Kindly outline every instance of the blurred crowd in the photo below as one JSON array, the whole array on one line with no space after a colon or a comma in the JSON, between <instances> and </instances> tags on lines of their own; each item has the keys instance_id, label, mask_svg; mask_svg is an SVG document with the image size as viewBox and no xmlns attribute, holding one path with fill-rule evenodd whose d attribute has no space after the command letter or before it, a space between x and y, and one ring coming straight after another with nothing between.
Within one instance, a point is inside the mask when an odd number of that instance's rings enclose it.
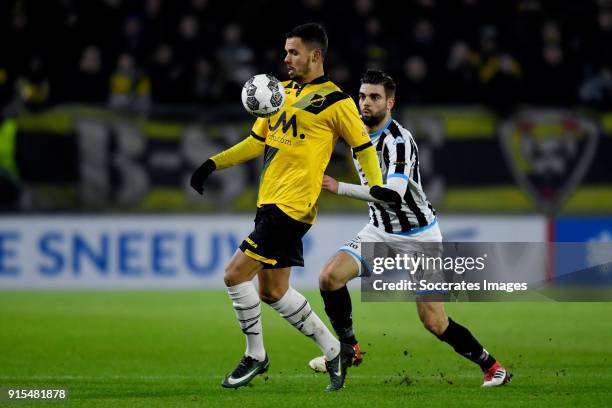
<instances>
[{"instance_id":1,"label":"blurred crowd","mask_svg":"<svg viewBox=\"0 0 612 408\"><path fill-rule=\"evenodd\" d=\"M382 68L395 77L399 88L399 103L424 105L483 104L502 112L521 105L566 106L584 105L602 109L612 108L612 0L557 1L553 0L408 0L401 3L396 0L298 0L291 2L267 0L232 1L223 0L5 0L0 3L0 37L3 44L0 56L0 104L8 105L17 101L32 109L70 102L104 105L114 108L145 111L152 105L186 105L207 106L237 102L243 82L255 73L272 73L283 79L287 77L282 63L285 31L298 24L310 21L322 22L327 28L331 39L326 68L332 79L351 94L355 94L361 72L367 68Z\"/></svg>"}]
</instances>

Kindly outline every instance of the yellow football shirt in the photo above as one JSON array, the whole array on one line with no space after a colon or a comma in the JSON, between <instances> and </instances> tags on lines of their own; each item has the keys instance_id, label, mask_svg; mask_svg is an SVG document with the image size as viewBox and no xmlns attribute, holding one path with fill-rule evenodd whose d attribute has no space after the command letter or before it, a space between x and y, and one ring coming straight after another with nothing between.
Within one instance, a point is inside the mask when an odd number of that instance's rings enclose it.
<instances>
[{"instance_id":1,"label":"yellow football shirt","mask_svg":"<svg viewBox=\"0 0 612 408\"><path fill-rule=\"evenodd\" d=\"M327 166L337 139L341 136L352 148L369 145L370 139L353 100L324 75L302 86L293 81L285 81L285 103L280 111L271 117L257 119L250 134L260 141L265 142L264 163L261 175L257 205L274 204L290 217L299 221L313 224L318 210L316 205L321 189L322 177Z\"/></svg>"}]
</instances>

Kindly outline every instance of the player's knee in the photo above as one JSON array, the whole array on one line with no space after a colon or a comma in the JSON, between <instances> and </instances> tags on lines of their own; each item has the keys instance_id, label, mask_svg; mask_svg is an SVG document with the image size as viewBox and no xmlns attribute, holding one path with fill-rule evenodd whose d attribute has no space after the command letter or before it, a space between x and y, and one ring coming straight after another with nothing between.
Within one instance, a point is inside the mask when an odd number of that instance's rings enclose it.
<instances>
[{"instance_id":1,"label":"player's knee","mask_svg":"<svg viewBox=\"0 0 612 408\"><path fill-rule=\"evenodd\" d=\"M286 289L281 287L267 288L260 287L259 292L260 300L267 304L277 303L284 295L286 293Z\"/></svg>"},{"instance_id":2,"label":"player's knee","mask_svg":"<svg viewBox=\"0 0 612 408\"><path fill-rule=\"evenodd\" d=\"M245 278L245 273L239 265L235 263L231 263L226 266L224 273L224 281L226 286L228 287L236 285L246 281L249 278Z\"/></svg>"},{"instance_id":3,"label":"player's knee","mask_svg":"<svg viewBox=\"0 0 612 408\"><path fill-rule=\"evenodd\" d=\"M336 256L332 257L320 272L319 279L320 289L324 291L331 291L339 289L346 285L350 280L358 275L358 270L351 259L346 259L342 256L337 254Z\"/></svg>"},{"instance_id":4,"label":"player's knee","mask_svg":"<svg viewBox=\"0 0 612 408\"><path fill-rule=\"evenodd\" d=\"M321 270L319 278L320 289L326 291L335 290L341 288L346 283L334 273L334 269L329 263Z\"/></svg>"},{"instance_id":5,"label":"player's knee","mask_svg":"<svg viewBox=\"0 0 612 408\"><path fill-rule=\"evenodd\" d=\"M234 275L232 275L226 268L224 276L224 282L227 288L228 287L233 286L237 284L238 284Z\"/></svg>"}]
</instances>

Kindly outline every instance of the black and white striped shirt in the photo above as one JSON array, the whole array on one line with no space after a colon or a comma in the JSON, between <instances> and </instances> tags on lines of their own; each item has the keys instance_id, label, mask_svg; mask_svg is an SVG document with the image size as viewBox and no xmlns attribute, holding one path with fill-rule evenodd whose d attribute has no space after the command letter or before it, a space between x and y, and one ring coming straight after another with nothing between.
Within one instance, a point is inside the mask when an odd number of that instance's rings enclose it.
<instances>
[{"instance_id":1,"label":"black and white striped shirt","mask_svg":"<svg viewBox=\"0 0 612 408\"><path fill-rule=\"evenodd\" d=\"M402 181L393 179L398 178L408 183L401 205L394 205L376 202L368 202L370 214L370 223L388 233L401 234L409 234L414 233L431 224L435 221L435 211L429 202L422 188L419 170L419 158L418 149L411 133L397 122L391 118L383 129L372 135L372 142L376 147L379 158L384 184L388 185ZM350 184L340 183L339 194L359 197L360 194L353 194ZM362 186L368 186L367 179L353 153L354 164L358 172Z\"/></svg>"}]
</instances>

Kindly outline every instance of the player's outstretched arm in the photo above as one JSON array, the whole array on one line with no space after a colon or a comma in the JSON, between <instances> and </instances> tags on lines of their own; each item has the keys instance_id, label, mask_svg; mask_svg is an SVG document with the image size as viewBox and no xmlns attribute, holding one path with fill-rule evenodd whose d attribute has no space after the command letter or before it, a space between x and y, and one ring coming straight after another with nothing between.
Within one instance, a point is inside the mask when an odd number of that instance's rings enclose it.
<instances>
[{"instance_id":1,"label":"player's outstretched arm","mask_svg":"<svg viewBox=\"0 0 612 408\"><path fill-rule=\"evenodd\" d=\"M382 186L373 186L373 188L366 186L348 183L340 182L329 176L324 175L322 185L322 189L338 195L345 196L364 201L378 203L385 203L400 204L407 188L407 181L403 179L391 178L388 183ZM374 196L372 193L372 188L374 191Z\"/></svg>"},{"instance_id":2,"label":"player's outstretched arm","mask_svg":"<svg viewBox=\"0 0 612 408\"><path fill-rule=\"evenodd\" d=\"M263 153L265 145L263 139L252 133L249 137L228 149L221 152L207 160L194 172L189 183L199 194L203 194L205 180L216 170L221 170L247 161L259 156Z\"/></svg>"}]
</instances>

